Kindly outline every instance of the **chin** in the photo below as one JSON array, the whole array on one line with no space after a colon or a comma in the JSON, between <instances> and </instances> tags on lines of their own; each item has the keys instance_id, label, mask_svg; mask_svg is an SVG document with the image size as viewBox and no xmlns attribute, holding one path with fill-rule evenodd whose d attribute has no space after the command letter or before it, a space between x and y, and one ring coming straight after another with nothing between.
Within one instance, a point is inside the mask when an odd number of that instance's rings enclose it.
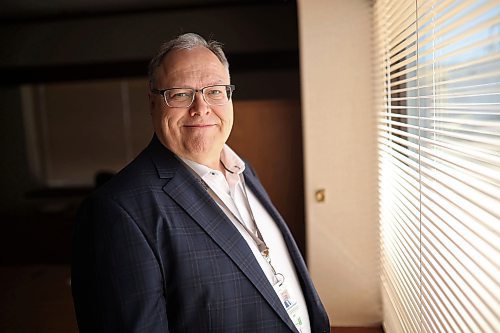
<instances>
[{"instance_id":1,"label":"chin","mask_svg":"<svg viewBox=\"0 0 500 333\"><path fill-rule=\"evenodd\" d=\"M209 154L213 152L221 153L224 143L217 142L213 140L191 140L188 144L184 145L186 151L192 156Z\"/></svg>"},{"instance_id":2,"label":"chin","mask_svg":"<svg viewBox=\"0 0 500 333\"><path fill-rule=\"evenodd\" d=\"M188 143L185 147L186 151L193 155L207 153L211 151L214 145L212 142L206 142L205 140L201 141L197 140L196 141L192 141Z\"/></svg>"}]
</instances>

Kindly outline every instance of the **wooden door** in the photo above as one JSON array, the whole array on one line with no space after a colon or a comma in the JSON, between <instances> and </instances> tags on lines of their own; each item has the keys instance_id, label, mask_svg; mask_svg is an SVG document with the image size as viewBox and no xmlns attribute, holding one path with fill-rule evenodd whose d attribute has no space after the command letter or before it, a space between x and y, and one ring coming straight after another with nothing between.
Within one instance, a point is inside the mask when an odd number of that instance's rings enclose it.
<instances>
[{"instance_id":1,"label":"wooden door","mask_svg":"<svg viewBox=\"0 0 500 333\"><path fill-rule=\"evenodd\" d=\"M247 101L233 101L235 122L232 133L227 144L234 149L240 156L251 163L275 205L282 215L290 228L304 256L305 254L305 240L303 172L302 135L301 124L300 101L296 100L251 100Z\"/></svg>"}]
</instances>

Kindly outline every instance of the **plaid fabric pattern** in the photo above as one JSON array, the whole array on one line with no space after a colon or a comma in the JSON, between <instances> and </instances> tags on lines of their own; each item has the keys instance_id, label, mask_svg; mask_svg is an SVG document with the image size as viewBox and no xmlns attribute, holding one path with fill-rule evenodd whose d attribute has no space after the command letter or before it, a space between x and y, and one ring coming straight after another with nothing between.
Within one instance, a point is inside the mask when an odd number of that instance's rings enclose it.
<instances>
[{"instance_id":1,"label":"plaid fabric pattern","mask_svg":"<svg viewBox=\"0 0 500 333\"><path fill-rule=\"evenodd\" d=\"M80 209L75 229L72 270L72 286L75 308L80 332L251 332L296 332L295 328L242 236L188 170L154 137L151 144L128 166L86 200ZM251 168L247 168L245 175L247 185L261 201L281 229L300 279L308 307L313 332L329 332L329 322L325 311L308 275L306 267L288 228L272 204Z\"/></svg>"}]
</instances>

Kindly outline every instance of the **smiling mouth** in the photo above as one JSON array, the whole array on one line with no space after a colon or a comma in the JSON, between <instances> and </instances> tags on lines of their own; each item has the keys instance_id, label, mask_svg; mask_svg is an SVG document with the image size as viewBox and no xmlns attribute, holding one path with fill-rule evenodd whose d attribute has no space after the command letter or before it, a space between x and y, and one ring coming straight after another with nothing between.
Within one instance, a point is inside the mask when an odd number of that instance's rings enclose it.
<instances>
[{"instance_id":1,"label":"smiling mouth","mask_svg":"<svg viewBox=\"0 0 500 333\"><path fill-rule=\"evenodd\" d=\"M184 125L184 127L191 128L206 128L211 127L216 125L214 124L196 124L192 125Z\"/></svg>"}]
</instances>

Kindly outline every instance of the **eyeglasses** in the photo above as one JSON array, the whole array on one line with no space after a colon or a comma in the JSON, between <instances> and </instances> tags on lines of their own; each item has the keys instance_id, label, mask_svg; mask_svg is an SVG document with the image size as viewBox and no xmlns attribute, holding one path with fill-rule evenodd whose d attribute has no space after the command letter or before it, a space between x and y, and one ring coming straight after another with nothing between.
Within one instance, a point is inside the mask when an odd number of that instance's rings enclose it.
<instances>
[{"instance_id":1,"label":"eyeglasses","mask_svg":"<svg viewBox=\"0 0 500 333\"><path fill-rule=\"evenodd\" d=\"M170 107L177 108L186 108L191 106L194 100L195 94L197 92L201 92L203 98L206 103L212 106L219 106L227 104L231 99L232 93L235 89L235 85L212 85L200 89L188 88L173 88L160 90L156 89L151 89L151 92L163 96L166 104Z\"/></svg>"}]
</instances>

